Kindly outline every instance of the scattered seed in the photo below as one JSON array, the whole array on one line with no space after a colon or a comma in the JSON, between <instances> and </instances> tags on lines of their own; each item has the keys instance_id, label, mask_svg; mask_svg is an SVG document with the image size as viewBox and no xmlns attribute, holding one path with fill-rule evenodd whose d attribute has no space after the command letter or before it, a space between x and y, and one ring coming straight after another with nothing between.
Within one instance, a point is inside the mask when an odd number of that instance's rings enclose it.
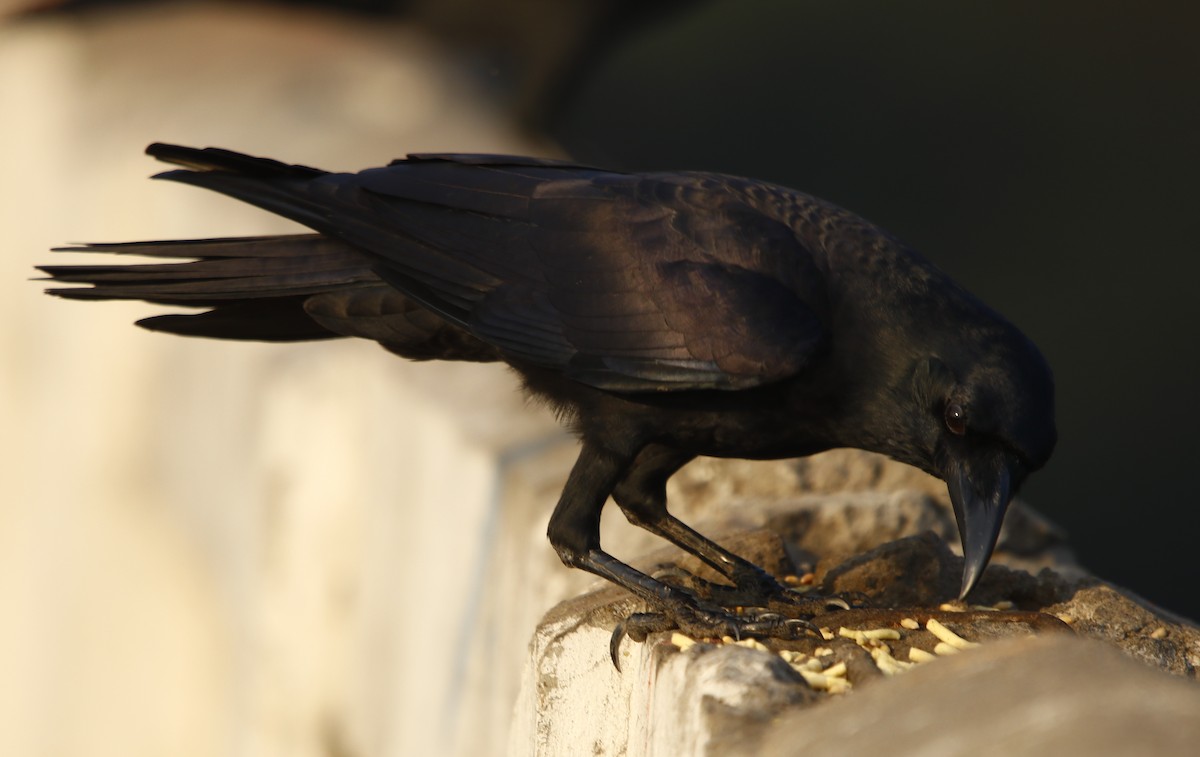
<instances>
[{"instance_id":1,"label":"scattered seed","mask_svg":"<svg viewBox=\"0 0 1200 757\"><path fill-rule=\"evenodd\" d=\"M861 645L865 645L873 641L886 640L897 640L901 638L899 632L894 629L871 629L863 630L841 627L838 632L841 637L852 639Z\"/></svg>"},{"instance_id":2,"label":"scattered seed","mask_svg":"<svg viewBox=\"0 0 1200 757\"><path fill-rule=\"evenodd\" d=\"M924 650L912 646L909 651L909 659L914 663L922 663L935 660L936 656Z\"/></svg>"},{"instance_id":3,"label":"scattered seed","mask_svg":"<svg viewBox=\"0 0 1200 757\"><path fill-rule=\"evenodd\" d=\"M732 642L733 644L739 646L764 652L769 652L768 648L756 639L748 638Z\"/></svg>"},{"instance_id":4,"label":"scattered seed","mask_svg":"<svg viewBox=\"0 0 1200 757\"><path fill-rule=\"evenodd\" d=\"M1153 630L1150 634L1150 638L1158 640L1167 637L1167 628L1160 626Z\"/></svg>"},{"instance_id":5,"label":"scattered seed","mask_svg":"<svg viewBox=\"0 0 1200 757\"><path fill-rule=\"evenodd\" d=\"M684 651L698 643L695 640L679 632L673 632L670 641L673 645L677 647L680 651Z\"/></svg>"},{"instance_id":6,"label":"scattered seed","mask_svg":"<svg viewBox=\"0 0 1200 757\"><path fill-rule=\"evenodd\" d=\"M889 648L882 644L871 649L870 654L877 667L886 675L890 676L905 672L912 667L913 663L907 663L896 659L891 653Z\"/></svg>"},{"instance_id":7,"label":"scattered seed","mask_svg":"<svg viewBox=\"0 0 1200 757\"><path fill-rule=\"evenodd\" d=\"M851 682L844 678L835 678L828 678L828 692L832 695L838 695L843 694L847 691L852 688Z\"/></svg>"},{"instance_id":8,"label":"scattered seed","mask_svg":"<svg viewBox=\"0 0 1200 757\"><path fill-rule=\"evenodd\" d=\"M934 618L930 618L925 627L936 637L943 642L953 647L960 649L966 649L978 646L978 643L969 641L956 634Z\"/></svg>"},{"instance_id":9,"label":"scattered seed","mask_svg":"<svg viewBox=\"0 0 1200 757\"><path fill-rule=\"evenodd\" d=\"M920 628L918 621L912 618L904 618L899 622L904 628L912 630L916 630Z\"/></svg>"},{"instance_id":10,"label":"scattered seed","mask_svg":"<svg viewBox=\"0 0 1200 757\"><path fill-rule=\"evenodd\" d=\"M845 678L829 676L822 673L801 670L800 672L807 682L813 689L826 691L832 694L839 694L843 693L852 687L849 681Z\"/></svg>"},{"instance_id":11,"label":"scattered seed","mask_svg":"<svg viewBox=\"0 0 1200 757\"><path fill-rule=\"evenodd\" d=\"M797 669L818 673L823 671L823 666L821 662L815 658L808 658L796 665Z\"/></svg>"},{"instance_id":12,"label":"scattered seed","mask_svg":"<svg viewBox=\"0 0 1200 757\"><path fill-rule=\"evenodd\" d=\"M821 673L815 672L801 668L797 670L805 680L812 688L820 690L828 690L829 686L829 678Z\"/></svg>"}]
</instances>

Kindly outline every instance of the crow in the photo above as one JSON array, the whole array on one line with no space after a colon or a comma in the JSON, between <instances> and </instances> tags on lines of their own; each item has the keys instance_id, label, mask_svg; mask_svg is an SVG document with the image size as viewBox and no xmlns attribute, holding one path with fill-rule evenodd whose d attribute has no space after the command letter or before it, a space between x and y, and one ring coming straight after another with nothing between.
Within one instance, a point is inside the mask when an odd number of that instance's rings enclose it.
<instances>
[{"instance_id":1,"label":"crow","mask_svg":"<svg viewBox=\"0 0 1200 757\"><path fill-rule=\"evenodd\" d=\"M896 238L860 217L821 199L770 183L715 173L616 171L548 159L476 154L417 154L357 173L333 173L219 149L152 144L146 153L178 167L155 177L211 189L304 224L311 234L87 245L63 250L152 256L171 263L42 266L53 281L89 285L50 288L53 295L75 299L133 299L203 310L149 317L138 324L156 331L212 338L284 341L360 336L408 359L504 362L518 374L526 392L548 402L581 441L581 449L548 525L548 539L565 565L592 572L632 592L655 611L630 618L631 633L677 626L701 636L793 635L803 631L804 618L733 612L730 605L637 571L601 549L600 513L610 495L629 520L701 559L727 579L739 605L812 607L759 568L701 535L667 512L667 479L696 456L779 460L846 446L878 452L946 480L965 556L961 597L973 588L990 559L1008 502L1028 475L1046 464L1056 442L1053 377L1040 351L1018 329Z\"/></svg>"}]
</instances>

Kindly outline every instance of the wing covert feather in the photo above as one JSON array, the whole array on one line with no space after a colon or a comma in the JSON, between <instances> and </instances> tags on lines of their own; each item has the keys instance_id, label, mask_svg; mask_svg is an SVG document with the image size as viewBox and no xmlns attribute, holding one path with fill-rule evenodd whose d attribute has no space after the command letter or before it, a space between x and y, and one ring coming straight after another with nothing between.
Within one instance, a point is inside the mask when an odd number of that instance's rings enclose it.
<instances>
[{"instance_id":1,"label":"wing covert feather","mask_svg":"<svg viewBox=\"0 0 1200 757\"><path fill-rule=\"evenodd\" d=\"M809 254L786 225L757 210L718 177L682 174L642 176L534 165L510 171L505 165L422 163L420 182L376 168L364 185L370 192L397 200L390 222L416 244L373 251L384 256L382 276L402 287L406 271L421 269L421 285L436 289L441 278L454 291L454 265L464 264L493 278L470 303L455 301L464 309L463 326L513 359L556 370L587 384L613 391L740 389L784 379L801 371L821 344L823 325L804 294L820 287Z\"/></svg>"}]
</instances>

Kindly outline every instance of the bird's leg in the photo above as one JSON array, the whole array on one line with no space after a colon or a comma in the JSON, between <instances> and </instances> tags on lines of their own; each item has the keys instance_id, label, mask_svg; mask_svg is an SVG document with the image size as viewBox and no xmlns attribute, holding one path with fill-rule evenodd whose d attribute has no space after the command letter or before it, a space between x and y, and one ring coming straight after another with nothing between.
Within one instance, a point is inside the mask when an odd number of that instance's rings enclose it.
<instances>
[{"instance_id":1,"label":"bird's leg","mask_svg":"<svg viewBox=\"0 0 1200 757\"><path fill-rule=\"evenodd\" d=\"M676 628L697 637L748 636L799 637L812 629L807 622L777 616L739 617L718 606L704 604L682 589L661 582L616 559L601 549L599 537L600 512L609 494L625 474L634 455L622 456L585 441L580 456L572 470L549 524L548 538L565 565L586 570L625 588L651 605L658 613L637 616L643 620L631 633L635 639L649 630ZM627 623L622 623L614 633L614 648L627 631Z\"/></svg>"},{"instance_id":2,"label":"bird's leg","mask_svg":"<svg viewBox=\"0 0 1200 757\"><path fill-rule=\"evenodd\" d=\"M549 523L548 538L564 564L585 570L605 578L627 589L652 604L691 600L685 592L656 580L619 561L600 548L599 525L602 508L609 494L628 468L632 455L622 456L585 441Z\"/></svg>"},{"instance_id":3,"label":"bird's leg","mask_svg":"<svg viewBox=\"0 0 1200 757\"><path fill-rule=\"evenodd\" d=\"M694 530L668 512L666 502L666 480L691 459L692 455L659 445L649 445L640 452L624 477L615 488L613 497L631 523L662 537L705 562L733 583L733 587L707 583L703 590L713 601L727 607L741 606L770 607L774 602L814 614L823 610L828 600L810 598L786 588L762 568L730 552Z\"/></svg>"}]
</instances>

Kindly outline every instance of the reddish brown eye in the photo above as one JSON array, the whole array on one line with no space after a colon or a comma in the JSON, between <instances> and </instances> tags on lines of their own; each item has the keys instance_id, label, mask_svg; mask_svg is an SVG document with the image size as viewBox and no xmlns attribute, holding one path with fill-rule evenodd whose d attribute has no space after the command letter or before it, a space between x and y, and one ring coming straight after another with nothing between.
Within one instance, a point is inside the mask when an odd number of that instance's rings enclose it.
<instances>
[{"instance_id":1,"label":"reddish brown eye","mask_svg":"<svg viewBox=\"0 0 1200 757\"><path fill-rule=\"evenodd\" d=\"M949 403L945 409L944 418L946 426L950 432L956 435L963 435L966 431L966 415L962 406L957 403Z\"/></svg>"}]
</instances>

